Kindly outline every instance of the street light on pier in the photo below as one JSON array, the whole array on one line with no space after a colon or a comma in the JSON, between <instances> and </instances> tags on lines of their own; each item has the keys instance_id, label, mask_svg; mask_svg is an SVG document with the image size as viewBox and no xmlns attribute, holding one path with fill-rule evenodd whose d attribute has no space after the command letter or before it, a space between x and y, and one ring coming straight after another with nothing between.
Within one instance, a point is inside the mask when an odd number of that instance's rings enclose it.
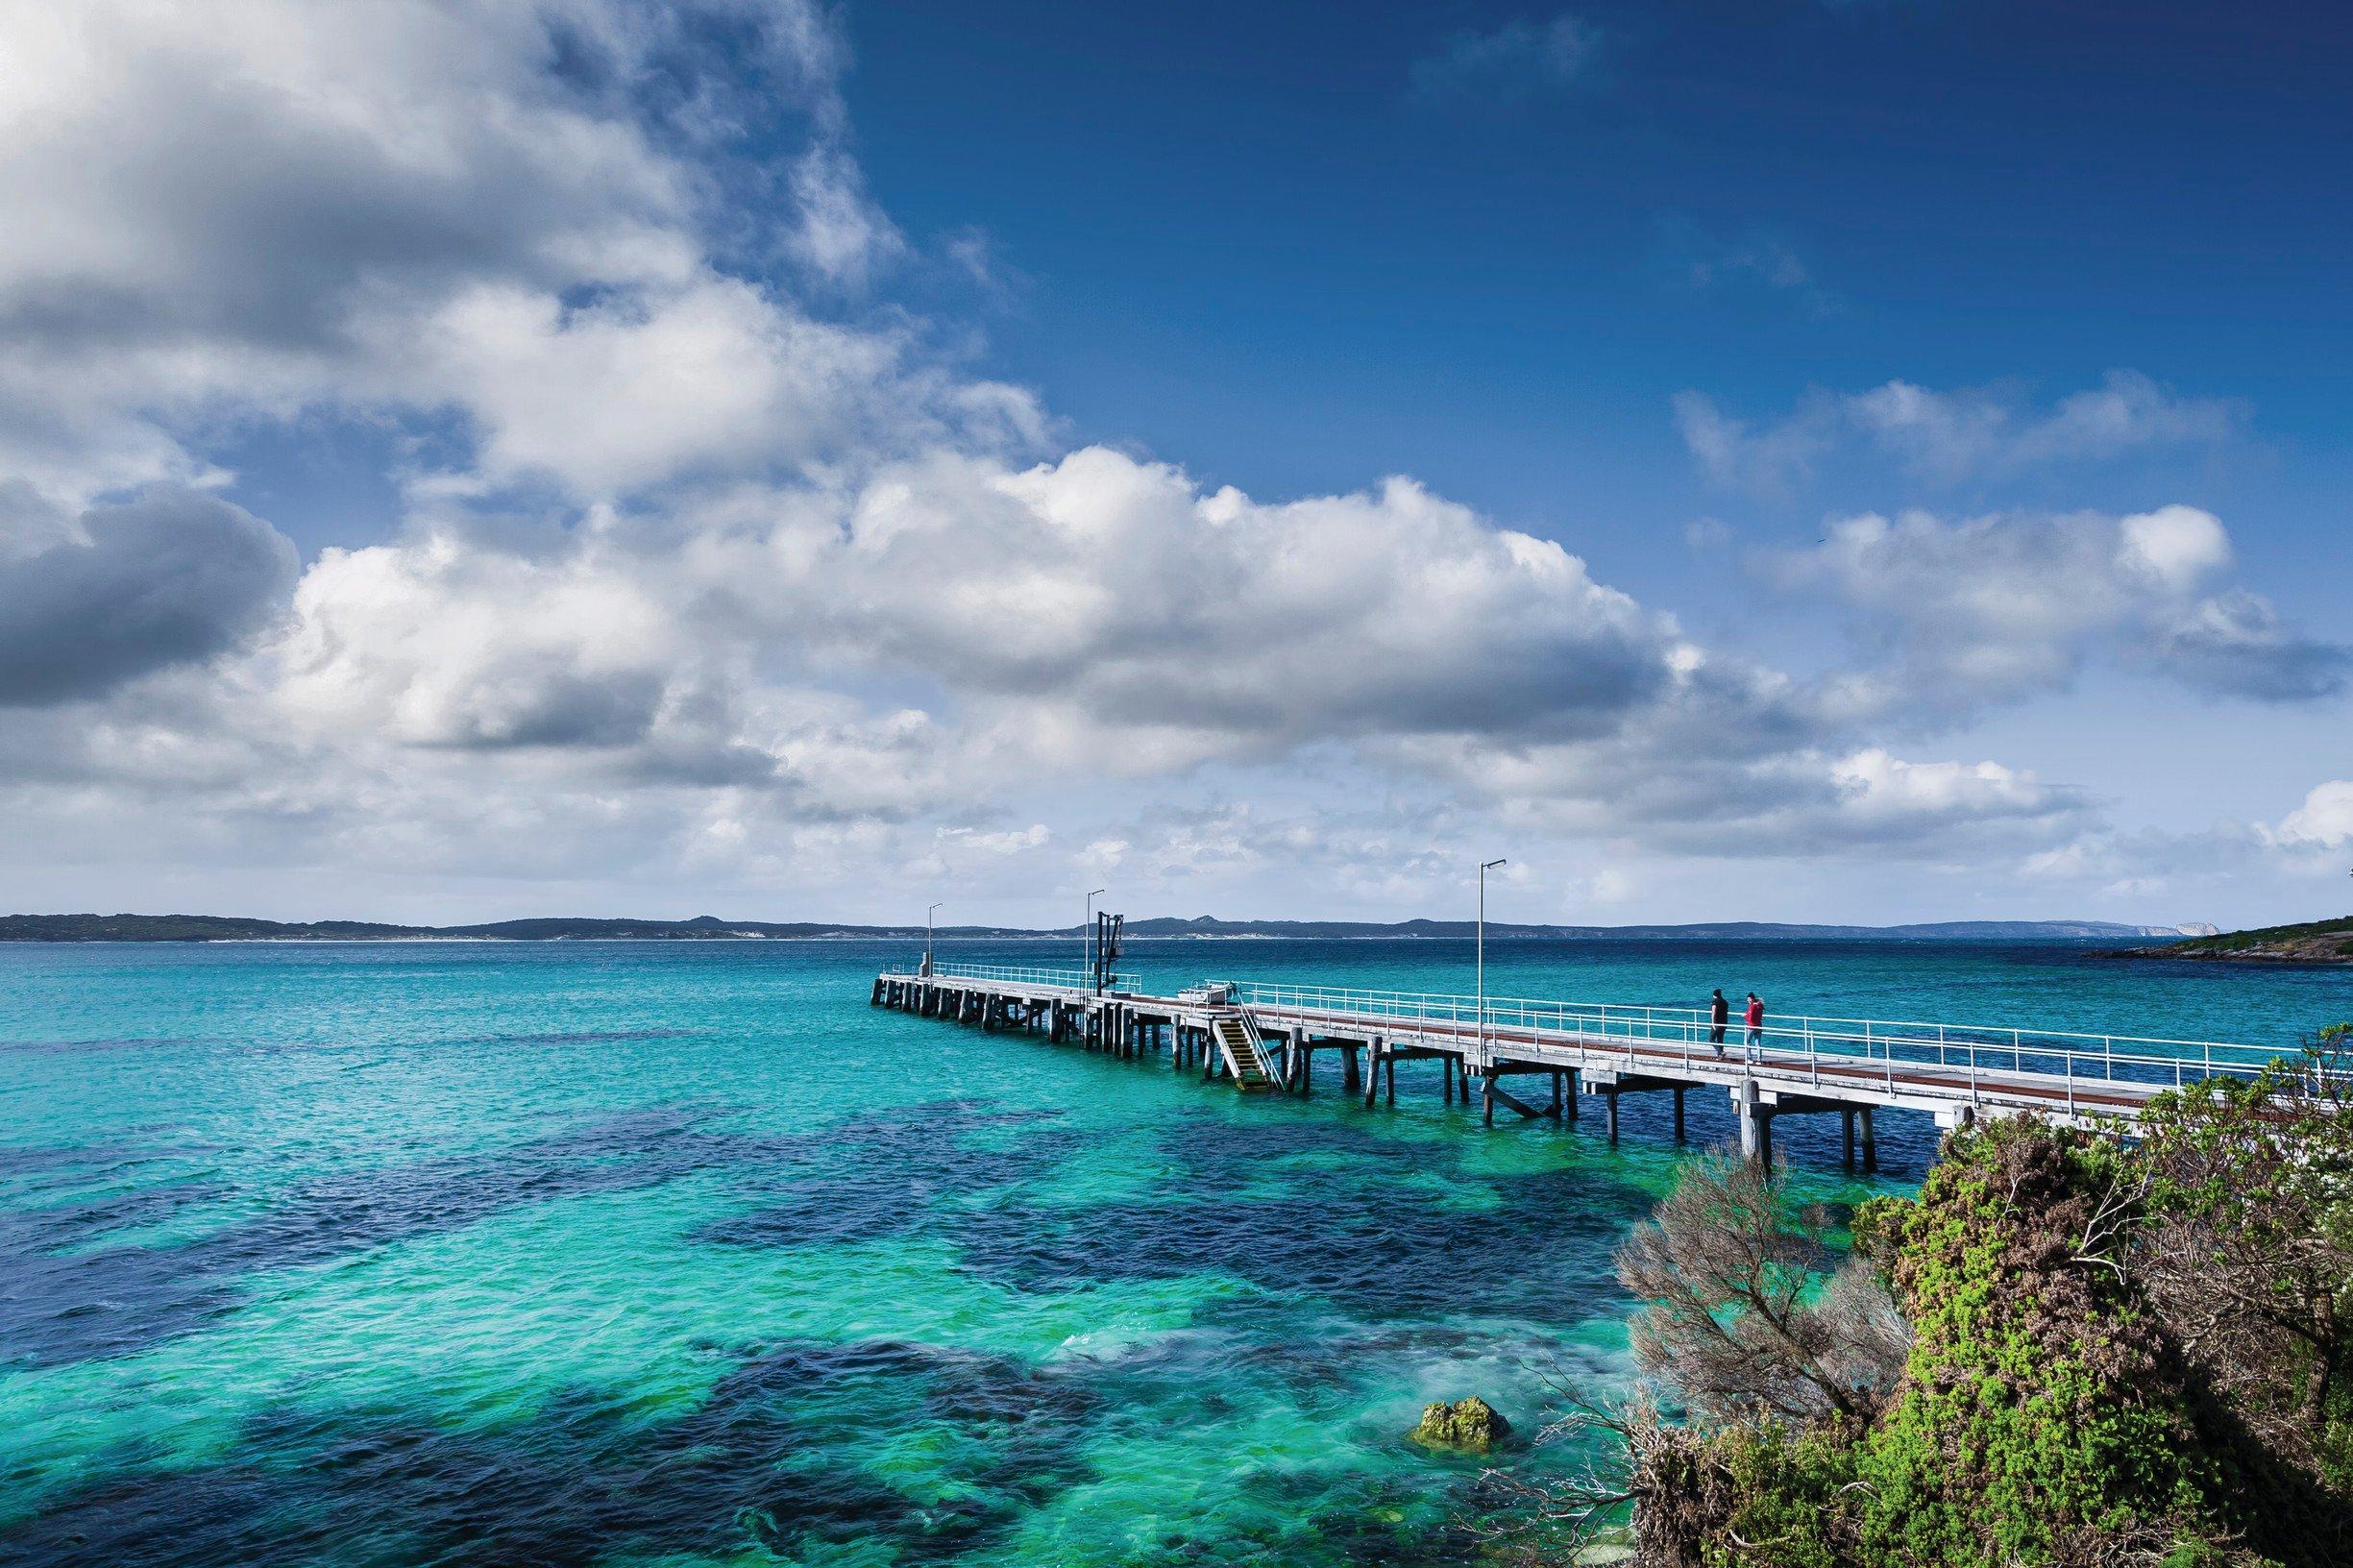
<instances>
[{"instance_id":1,"label":"street light on pier","mask_svg":"<svg viewBox=\"0 0 2353 1568\"><path fill-rule=\"evenodd\" d=\"M943 902L935 902L926 909L926 947L923 973L928 978L934 971L934 917L938 909L944 907Z\"/></svg>"},{"instance_id":2,"label":"street light on pier","mask_svg":"<svg viewBox=\"0 0 2353 1568\"><path fill-rule=\"evenodd\" d=\"M1483 995L1483 931L1485 872L1507 863L1501 857L1479 866L1478 916L1475 953L1475 981L1478 1048L1483 1066L1485 1051L1485 1017Z\"/></svg>"}]
</instances>

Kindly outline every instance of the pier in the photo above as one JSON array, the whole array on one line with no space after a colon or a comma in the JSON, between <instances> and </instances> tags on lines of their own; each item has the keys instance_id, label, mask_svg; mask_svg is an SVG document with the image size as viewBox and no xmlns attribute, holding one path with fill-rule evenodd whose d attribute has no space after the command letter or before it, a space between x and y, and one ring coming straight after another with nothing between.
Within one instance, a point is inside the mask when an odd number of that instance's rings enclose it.
<instances>
[{"instance_id":1,"label":"pier","mask_svg":"<svg viewBox=\"0 0 2353 1568\"><path fill-rule=\"evenodd\" d=\"M1497 1115L1575 1123L1591 1108L1617 1141L1621 1097L1651 1092L1672 1097L1674 1136L1683 1137L1686 1098L1694 1090L1728 1095L1745 1155L1770 1163L1775 1120L1785 1115L1838 1115L1848 1168L1875 1169L1875 1111L1924 1112L1948 1129L1985 1117L2033 1113L2069 1125L2110 1125L2127 1133L2155 1094L2216 1075L2255 1078L2281 1053L2244 1044L1911 1021L1769 1016L1752 1052L1736 1018L1718 1049L1702 1009L1465 996L1316 986L1207 983L1163 996L1133 989L1130 977L1112 975L1099 987L1086 972L957 964L920 965L876 975L870 1003L992 1030L1017 1030L1138 1061L1157 1060L1244 1090L1311 1094L1320 1056L1344 1095L1395 1104L1398 1063L1434 1062L1443 1101L1476 1107L1487 1126Z\"/></svg>"}]
</instances>

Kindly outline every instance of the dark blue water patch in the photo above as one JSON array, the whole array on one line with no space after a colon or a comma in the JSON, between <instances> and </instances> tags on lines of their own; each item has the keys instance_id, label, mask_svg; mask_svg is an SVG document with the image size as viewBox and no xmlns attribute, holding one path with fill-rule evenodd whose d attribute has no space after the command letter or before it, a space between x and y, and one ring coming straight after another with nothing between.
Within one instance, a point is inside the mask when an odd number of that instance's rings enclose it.
<instances>
[{"instance_id":1,"label":"dark blue water patch","mask_svg":"<svg viewBox=\"0 0 2353 1568\"><path fill-rule=\"evenodd\" d=\"M132 1129L116 1139L81 1144L0 1144L0 1179L45 1178L61 1174L79 1179L115 1176L127 1169L153 1163L173 1161L217 1151L217 1145L136 1140L155 1135L146 1129Z\"/></svg>"},{"instance_id":2,"label":"dark blue water patch","mask_svg":"<svg viewBox=\"0 0 2353 1568\"><path fill-rule=\"evenodd\" d=\"M940 1191L979 1189L1056 1156L1057 1146L1034 1135L1022 1155L961 1148L966 1133L1031 1118L1031 1115L955 1100L927 1106L920 1116L868 1117L810 1134L757 1136L723 1126L723 1107L650 1106L599 1117L514 1146L350 1171L300 1184L261 1213L176 1245L85 1245L120 1222L121 1210L99 1205L32 1222L19 1213L0 1239L0 1364L47 1364L128 1355L200 1329L243 1300L246 1276L322 1262L470 1225L526 1205L652 1187L705 1171L727 1171L753 1192L789 1190L795 1182L849 1181L844 1191L877 1227L888 1221L893 1180L903 1206L909 1180L927 1181ZM207 1183L159 1189L144 1219L159 1220L230 1194ZM837 1177L846 1150L853 1156L848 1177ZM779 1206L804 1217L818 1209Z\"/></svg>"},{"instance_id":3,"label":"dark blue water patch","mask_svg":"<svg viewBox=\"0 0 2353 1568\"><path fill-rule=\"evenodd\" d=\"M166 1047L186 1048L217 1043L184 1037L153 1037L149 1038L106 1038L64 1040L42 1040L38 1039L0 1040L0 1053L47 1054L88 1054L104 1052L126 1052Z\"/></svg>"},{"instance_id":4,"label":"dark blue water patch","mask_svg":"<svg viewBox=\"0 0 2353 1568\"><path fill-rule=\"evenodd\" d=\"M1182 1113L1160 1142L1164 1151L1196 1176L1212 1179L1231 1179L1263 1170L1277 1162L1306 1154L1340 1155L1373 1162L1392 1171L1405 1162L1423 1157L1430 1145L1401 1140L1373 1118L1342 1118L1310 1103L1305 1106L1269 1104L1266 1116L1223 1116L1206 1109ZM1437 1157L1451 1164L1458 1157L1456 1150L1442 1148Z\"/></svg>"},{"instance_id":5,"label":"dark blue water patch","mask_svg":"<svg viewBox=\"0 0 2353 1568\"><path fill-rule=\"evenodd\" d=\"M727 1246L780 1247L856 1242L942 1230L954 1206L983 1198L991 1191L1041 1177L1083 1147L1082 1134L1050 1126L1035 1127L1014 1145L968 1144L963 1135L981 1128L1059 1120L1059 1113L993 1112L934 1106L923 1114L863 1121L832 1140L821 1171L771 1183L775 1202L702 1226L694 1238Z\"/></svg>"},{"instance_id":6,"label":"dark blue water patch","mask_svg":"<svg viewBox=\"0 0 2353 1568\"><path fill-rule=\"evenodd\" d=\"M1171 1173L1152 1195L1082 1208L1022 1199L1019 1187L1084 1148L1083 1134L1041 1126L1011 1146L968 1145L953 1135L965 1125L1006 1117L966 1110L953 1115L865 1122L834 1143L823 1170L781 1184L782 1201L705 1226L697 1238L725 1245L796 1246L911 1234L939 1235L958 1247L962 1267L1015 1289L1051 1294L1121 1280L1181 1278L1214 1269L1261 1286L1274 1302L1238 1301L1222 1310L1236 1322L1283 1311L1280 1302L1306 1296L1437 1317L1462 1310L1551 1315L1617 1299L1607 1262L1615 1238L1650 1210L1651 1192L1589 1167L1497 1177L1464 1177L1466 1185L1502 1193L1495 1210L1453 1210L1436 1203L1425 1187L1396 1188L1400 1167L1458 1169L1462 1150L1400 1142L1374 1126L1303 1113L1236 1120L1205 1112L1184 1116L1159 1143ZM1286 1163L1336 1154L1347 1163L1290 1170ZM1012 1119L1048 1122L1050 1112Z\"/></svg>"},{"instance_id":7,"label":"dark blue water patch","mask_svg":"<svg viewBox=\"0 0 2353 1568\"><path fill-rule=\"evenodd\" d=\"M1498 1208L1470 1212L1440 1208L1422 1188L1396 1189L1377 1175L1305 1172L1278 1196L1260 1193L1253 1171L1224 1168L1202 1171L1164 1195L1079 1212L1017 1201L958 1213L946 1221L966 1268L1016 1288L1055 1293L1113 1281L1185 1277L1212 1269L1236 1276L1284 1298L1315 1297L1380 1313L1437 1316L1465 1312L1553 1317L1616 1297L1608 1262L1616 1239L1651 1208L1651 1193L1584 1169L1481 1179L1502 1195Z\"/></svg>"},{"instance_id":8,"label":"dark blue water patch","mask_svg":"<svg viewBox=\"0 0 2353 1568\"><path fill-rule=\"evenodd\" d=\"M756 1550L796 1556L818 1545L883 1544L902 1562L942 1562L995 1542L1026 1510L1085 1475L1081 1454L1101 1404L1081 1379L990 1357L885 1344L787 1344L729 1373L691 1415L651 1425L598 1395L558 1396L530 1423L493 1433L453 1433L380 1417L277 1409L248 1424L231 1458L184 1471L102 1475L0 1533L0 1556L28 1568L104 1563L119 1568L216 1568L220 1563L330 1560L346 1563L458 1562L529 1568L570 1568L609 1556L681 1554L725 1556ZM925 1419L948 1425L960 1438L938 1455L932 1494L912 1498L859 1464L867 1444Z\"/></svg>"},{"instance_id":9,"label":"dark blue water patch","mask_svg":"<svg viewBox=\"0 0 2353 1568\"><path fill-rule=\"evenodd\" d=\"M21 1207L0 1210L0 1260L79 1246L91 1237L167 1221L193 1208L232 1197L236 1189L227 1182L208 1177L134 1188L104 1190L90 1197L32 1208Z\"/></svg>"}]
</instances>

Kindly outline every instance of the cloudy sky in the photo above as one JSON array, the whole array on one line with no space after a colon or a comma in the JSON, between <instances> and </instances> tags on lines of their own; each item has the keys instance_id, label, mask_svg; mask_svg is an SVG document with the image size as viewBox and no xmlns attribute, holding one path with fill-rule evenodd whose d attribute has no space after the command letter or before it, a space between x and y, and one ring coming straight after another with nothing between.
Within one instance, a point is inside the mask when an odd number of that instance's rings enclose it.
<instances>
[{"instance_id":1,"label":"cloudy sky","mask_svg":"<svg viewBox=\"0 0 2353 1568\"><path fill-rule=\"evenodd\" d=\"M1464 914L1476 860L1511 857L1490 908L1523 920L2059 917L2248 923L2343 913L2353 854L2353 590L2348 25L2342 18L1949 0L1742 0L1713 5L1110 6L705 0L662 12L625 0L0 0L0 906L448 919L560 913L904 919L1069 921L1089 887L1133 914L1381 918Z\"/></svg>"}]
</instances>

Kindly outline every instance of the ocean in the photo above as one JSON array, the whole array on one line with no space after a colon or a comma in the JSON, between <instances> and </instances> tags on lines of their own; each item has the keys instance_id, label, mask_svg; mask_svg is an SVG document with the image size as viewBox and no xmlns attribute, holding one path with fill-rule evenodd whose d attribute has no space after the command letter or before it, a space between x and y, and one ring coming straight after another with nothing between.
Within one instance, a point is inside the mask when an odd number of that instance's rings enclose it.
<instances>
[{"instance_id":1,"label":"ocean","mask_svg":"<svg viewBox=\"0 0 2353 1568\"><path fill-rule=\"evenodd\" d=\"M1630 1100L1619 1147L1584 1123L1497 1126L1439 1103L1435 1063L1401 1066L1396 1109L1248 1096L1159 1067L869 1008L870 976L911 943L0 945L0 1560L18 1565L444 1564L1437 1564L1472 1561L1493 1492L1478 1461L1427 1454L1403 1439L1426 1401L1482 1394L1525 1432L1630 1375L1611 1252L1676 1175L1661 1107ZM1775 1010L2294 1044L2321 1023L2353 1017L2353 974L2101 958L2047 943L1507 942L1488 946L1491 993L1686 1005L1756 988ZM1125 966L1156 990L1212 977L1468 991L1465 942L1137 942ZM1776 1131L1803 1196L1840 1205L1918 1181L1934 1129L1886 1114L1877 1178L1840 1170L1835 1119L1795 1118ZM1077 943L944 943L944 960L1074 964ZM1580 1462L1571 1445L1507 1448L1491 1463L1536 1473ZM1692 1148L1730 1137L1729 1110L1692 1095Z\"/></svg>"}]
</instances>

